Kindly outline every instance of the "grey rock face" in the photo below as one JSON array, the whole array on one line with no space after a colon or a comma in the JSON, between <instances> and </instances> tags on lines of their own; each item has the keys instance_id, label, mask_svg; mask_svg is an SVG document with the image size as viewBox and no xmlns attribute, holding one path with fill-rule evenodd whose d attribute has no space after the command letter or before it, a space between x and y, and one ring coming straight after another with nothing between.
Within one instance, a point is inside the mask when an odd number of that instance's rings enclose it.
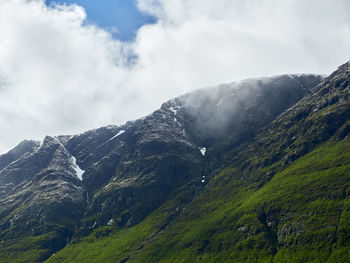
<instances>
[{"instance_id":1,"label":"grey rock face","mask_svg":"<svg viewBox=\"0 0 350 263\"><path fill-rule=\"evenodd\" d=\"M61 239L69 238L76 228L89 231L97 226L106 225L111 222L124 226L134 225L172 196L178 188L187 184L194 184L199 191L206 185L202 183L203 174L214 168L222 153L251 140L258 132L285 110L296 103L307 94L323 79L319 76L309 75L285 75L271 78L255 79L196 91L164 103L159 110L144 118L118 126L108 126L73 136L46 137L41 144L31 141L25 141L8 153L0 157L0 217L1 239L9 239L23 235L38 235L52 231L60 231ZM62 242L53 246L53 251L65 245ZM78 171L84 171L80 180ZM204 154L199 149L207 149Z\"/></svg>"},{"instance_id":2,"label":"grey rock face","mask_svg":"<svg viewBox=\"0 0 350 263\"><path fill-rule=\"evenodd\" d=\"M44 140L42 144L37 146L32 152L24 155L4 168L0 173L0 226L2 231L1 239L5 240L28 235L39 235L53 231L64 230L67 235L73 228L79 220L83 211L83 194L82 183L78 178L72 165L71 156L60 142L55 138L47 136ZM56 244L54 249L61 247L65 244Z\"/></svg>"},{"instance_id":3,"label":"grey rock face","mask_svg":"<svg viewBox=\"0 0 350 263\"><path fill-rule=\"evenodd\" d=\"M29 153L33 152L36 147L41 143L36 141L31 141L25 140L18 145L7 153L3 155L0 155L0 170L7 166L8 165L12 162L18 159L24 155L28 153Z\"/></svg>"}]
</instances>

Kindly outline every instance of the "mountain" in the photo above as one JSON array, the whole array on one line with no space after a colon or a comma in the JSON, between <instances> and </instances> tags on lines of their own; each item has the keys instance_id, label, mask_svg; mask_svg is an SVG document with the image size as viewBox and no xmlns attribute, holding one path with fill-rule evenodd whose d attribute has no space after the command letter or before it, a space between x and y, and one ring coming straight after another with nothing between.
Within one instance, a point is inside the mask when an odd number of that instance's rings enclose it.
<instances>
[{"instance_id":1,"label":"mountain","mask_svg":"<svg viewBox=\"0 0 350 263\"><path fill-rule=\"evenodd\" d=\"M326 78L316 75L286 75L248 80L195 91L164 103L159 110L141 119L118 126L109 126L71 136L46 137L42 142L25 141L5 155L0 156L0 262L145 262L347 262L350 236L348 195L350 187L350 103L350 63L346 63Z\"/></svg>"}]
</instances>

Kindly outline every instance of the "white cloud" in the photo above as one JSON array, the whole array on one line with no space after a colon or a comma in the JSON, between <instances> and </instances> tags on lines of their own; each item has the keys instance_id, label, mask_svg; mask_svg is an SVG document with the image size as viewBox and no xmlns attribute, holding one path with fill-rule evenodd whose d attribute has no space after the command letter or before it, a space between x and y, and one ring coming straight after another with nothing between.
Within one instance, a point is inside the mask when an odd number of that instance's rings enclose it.
<instances>
[{"instance_id":1,"label":"white cloud","mask_svg":"<svg viewBox=\"0 0 350 263\"><path fill-rule=\"evenodd\" d=\"M249 77L287 73L307 72L328 73L350 57L350 3L346 0L321 0L316 2L308 0L216 0L138 0L139 9L157 16L158 23L141 27L134 43L124 44L112 39L108 33L101 29L85 23L86 16L83 8L76 6L59 6L47 8L42 0L0 0L0 128L1 132L0 153L26 138L39 139L47 134L63 134L79 132L91 128L114 123L120 123L147 114L158 107L165 100L197 88ZM131 67L126 63L131 51L139 57L136 64Z\"/></svg>"},{"instance_id":2,"label":"white cloud","mask_svg":"<svg viewBox=\"0 0 350 263\"><path fill-rule=\"evenodd\" d=\"M0 32L1 36L0 47L0 75L6 82L0 93L0 128L2 132L1 144L2 148L15 144L20 140L26 138L33 138L38 139L47 134L67 133L80 131L98 125L106 124L118 120L115 111L125 104L122 99L126 90L118 86L123 80L127 71L122 65L124 56L121 50L121 44L111 39L110 35L102 30L92 26L83 26L86 12L79 6L62 6L54 8L48 8L40 1L0 0Z\"/></svg>"}]
</instances>

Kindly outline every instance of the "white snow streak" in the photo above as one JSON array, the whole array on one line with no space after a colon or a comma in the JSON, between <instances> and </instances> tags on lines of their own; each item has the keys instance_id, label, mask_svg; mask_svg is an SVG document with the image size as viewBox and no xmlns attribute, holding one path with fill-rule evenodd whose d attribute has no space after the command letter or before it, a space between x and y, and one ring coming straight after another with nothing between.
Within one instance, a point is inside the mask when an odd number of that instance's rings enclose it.
<instances>
[{"instance_id":1,"label":"white snow streak","mask_svg":"<svg viewBox=\"0 0 350 263\"><path fill-rule=\"evenodd\" d=\"M182 127L182 126L176 118L174 116L174 121L180 126L178 127Z\"/></svg>"},{"instance_id":2,"label":"white snow streak","mask_svg":"<svg viewBox=\"0 0 350 263\"><path fill-rule=\"evenodd\" d=\"M218 101L217 106L220 106L222 104L223 100L223 98L221 98L219 102Z\"/></svg>"},{"instance_id":3,"label":"white snow streak","mask_svg":"<svg viewBox=\"0 0 350 263\"><path fill-rule=\"evenodd\" d=\"M76 158L73 156L71 156L71 166L74 170L77 176L80 180L82 180L82 176L85 171L80 168L77 164L76 162Z\"/></svg>"},{"instance_id":4,"label":"white snow streak","mask_svg":"<svg viewBox=\"0 0 350 263\"><path fill-rule=\"evenodd\" d=\"M109 141L113 140L114 139L124 133L125 133L125 130L120 130L117 134L108 140Z\"/></svg>"}]
</instances>

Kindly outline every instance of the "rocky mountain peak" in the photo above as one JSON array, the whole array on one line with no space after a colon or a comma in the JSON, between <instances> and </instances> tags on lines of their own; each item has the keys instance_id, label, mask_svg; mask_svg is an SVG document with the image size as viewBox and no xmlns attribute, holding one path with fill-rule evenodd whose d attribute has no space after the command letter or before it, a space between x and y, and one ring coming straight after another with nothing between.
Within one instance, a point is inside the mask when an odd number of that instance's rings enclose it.
<instances>
[{"instance_id":1,"label":"rocky mountain peak","mask_svg":"<svg viewBox=\"0 0 350 263\"><path fill-rule=\"evenodd\" d=\"M130 227L137 224L153 211L176 195L180 189L187 189L184 202L190 202L209 184L211 179L208 174L222 165L223 158L227 153L250 143L268 124L272 122L283 112L309 94L315 86L321 82L322 77L315 75L284 75L268 78L252 79L199 90L165 102L158 110L143 118L120 126L110 125L71 136L46 136L41 144L25 142L15 150L15 163L4 163L5 167L0 172L0 186L7 186L0 190L0 226L6 239L12 239L19 230L24 236L39 235L58 230L54 239L60 240L59 245L52 245L51 249L55 251L66 244L61 239L68 240L76 229L82 235L87 235L96 228L113 224L119 227ZM32 222L26 226L27 221Z\"/></svg>"},{"instance_id":2,"label":"rocky mountain peak","mask_svg":"<svg viewBox=\"0 0 350 263\"><path fill-rule=\"evenodd\" d=\"M37 148L40 144L40 142L31 140L24 140L14 148L5 154L1 155L0 156L0 170L4 168L11 163L15 161L24 155L28 153L29 153L33 152L35 148Z\"/></svg>"}]
</instances>

